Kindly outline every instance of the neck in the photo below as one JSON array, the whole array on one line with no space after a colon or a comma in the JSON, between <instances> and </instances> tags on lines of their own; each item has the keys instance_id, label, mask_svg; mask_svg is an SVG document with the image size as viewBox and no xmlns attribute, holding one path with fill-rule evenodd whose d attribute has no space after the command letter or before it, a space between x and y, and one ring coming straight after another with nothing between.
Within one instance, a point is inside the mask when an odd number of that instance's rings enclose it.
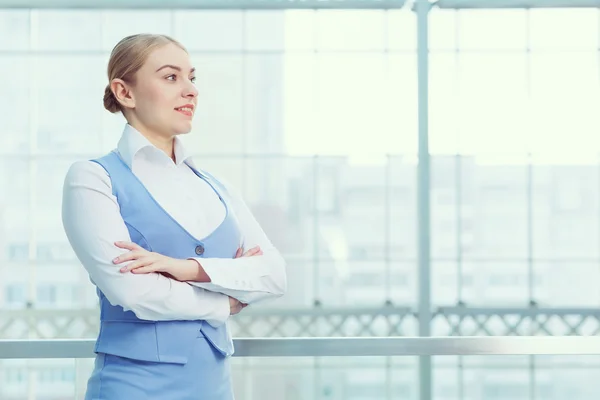
<instances>
[{"instance_id":1,"label":"neck","mask_svg":"<svg viewBox=\"0 0 600 400\"><path fill-rule=\"evenodd\" d=\"M149 142L162 151L175 162L174 145L174 138L171 136L164 135L147 128L139 123L129 123L145 137L147 138Z\"/></svg>"}]
</instances>

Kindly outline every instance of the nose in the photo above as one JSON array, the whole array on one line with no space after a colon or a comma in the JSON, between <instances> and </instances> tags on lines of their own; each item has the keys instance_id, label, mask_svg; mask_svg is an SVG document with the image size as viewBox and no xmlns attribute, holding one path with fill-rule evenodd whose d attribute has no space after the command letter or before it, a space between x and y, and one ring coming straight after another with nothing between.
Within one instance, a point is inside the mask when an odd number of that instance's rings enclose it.
<instances>
[{"instance_id":1,"label":"nose","mask_svg":"<svg viewBox=\"0 0 600 400\"><path fill-rule=\"evenodd\" d=\"M195 85L190 81L190 83L189 81L184 89L184 97L190 98L194 98L197 97L198 93L198 91Z\"/></svg>"}]
</instances>

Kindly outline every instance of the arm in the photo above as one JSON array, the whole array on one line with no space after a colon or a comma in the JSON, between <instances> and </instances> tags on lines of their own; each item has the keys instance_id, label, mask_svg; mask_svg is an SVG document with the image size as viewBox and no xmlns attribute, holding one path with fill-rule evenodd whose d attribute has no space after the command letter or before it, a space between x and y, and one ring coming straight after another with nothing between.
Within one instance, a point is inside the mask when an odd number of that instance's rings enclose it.
<instances>
[{"instance_id":1,"label":"arm","mask_svg":"<svg viewBox=\"0 0 600 400\"><path fill-rule=\"evenodd\" d=\"M124 274L119 271L121 266L113 264L112 260L127 251L114 246L116 241L131 241L129 233L121 216L117 200L113 194L110 179L104 169L96 163L86 161L72 164L64 181L62 212L63 225L70 244L78 258L88 272L91 280L104 294L111 304L120 306L135 313L138 318L148 320L205 320L216 327L224 323L230 315L230 306L228 296L213 292L171 279L159 273L141 274Z\"/></svg>"},{"instance_id":2,"label":"arm","mask_svg":"<svg viewBox=\"0 0 600 400\"><path fill-rule=\"evenodd\" d=\"M244 250L259 246L263 254L250 257L232 258L193 258L199 265L198 279L204 282L189 282L191 285L222 293L237 299L243 303L248 304L263 300L282 296L287 289L286 264L284 259L268 238L263 230L240 195L228 185L227 188L232 200L230 206L237 217L244 242ZM203 275L206 279L201 279Z\"/></svg>"}]
</instances>

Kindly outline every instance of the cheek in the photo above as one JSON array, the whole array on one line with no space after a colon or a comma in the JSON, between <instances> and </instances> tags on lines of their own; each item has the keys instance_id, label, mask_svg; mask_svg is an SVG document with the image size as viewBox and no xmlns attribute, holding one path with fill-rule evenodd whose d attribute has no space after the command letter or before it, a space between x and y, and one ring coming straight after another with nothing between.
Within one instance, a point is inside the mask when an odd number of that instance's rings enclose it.
<instances>
[{"instance_id":1,"label":"cheek","mask_svg":"<svg viewBox=\"0 0 600 400\"><path fill-rule=\"evenodd\" d=\"M139 109L145 116L149 120L162 120L166 118L170 118L174 107L175 102L174 97L167 88L155 86L157 87L149 87L140 94Z\"/></svg>"},{"instance_id":2,"label":"cheek","mask_svg":"<svg viewBox=\"0 0 600 400\"><path fill-rule=\"evenodd\" d=\"M170 102L168 91L164 88L158 87L152 87L146 93L146 101L156 109L155 111L160 112L160 109L164 109L167 104L170 104L171 100Z\"/></svg>"}]
</instances>

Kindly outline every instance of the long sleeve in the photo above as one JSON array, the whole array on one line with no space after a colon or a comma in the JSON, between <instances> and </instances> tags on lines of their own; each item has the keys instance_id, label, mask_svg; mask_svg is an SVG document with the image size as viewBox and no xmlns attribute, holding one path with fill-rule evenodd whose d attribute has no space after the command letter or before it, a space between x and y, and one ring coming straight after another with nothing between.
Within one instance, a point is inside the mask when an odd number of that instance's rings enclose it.
<instances>
[{"instance_id":1,"label":"long sleeve","mask_svg":"<svg viewBox=\"0 0 600 400\"><path fill-rule=\"evenodd\" d=\"M237 217L243 238L243 249L246 251L259 245L264 255L238 258L194 258L203 268L212 281L208 283L189 282L191 285L222 293L237 299L242 302L249 304L268 299L276 298L281 296L287 291L286 263L279 251L273 245L257 221L241 196L231 185L226 185L227 189L231 198L232 208Z\"/></svg>"},{"instance_id":2,"label":"long sleeve","mask_svg":"<svg viewBox=\"0 0 600 400\"><path fill-rule=\"evenodd\" d=\"M213 326L220 326L228 319L230 312L228 296L210 291L171 279L159 273L142 274L122 273L119 270L123 265L114 265L111 260L128 251L114 246L114 241L131 241L129 233L120 212L117 200L113 194L110 178L104 169L96 163L85 161L72 164L65 178L63 193L62 215L63 225L69 241L76 255L89 274L91 280L104 294L111 304L120 306L135 313L138 318L152 321L171 320L205 320Z\"/></svg>"}]
</instances>

